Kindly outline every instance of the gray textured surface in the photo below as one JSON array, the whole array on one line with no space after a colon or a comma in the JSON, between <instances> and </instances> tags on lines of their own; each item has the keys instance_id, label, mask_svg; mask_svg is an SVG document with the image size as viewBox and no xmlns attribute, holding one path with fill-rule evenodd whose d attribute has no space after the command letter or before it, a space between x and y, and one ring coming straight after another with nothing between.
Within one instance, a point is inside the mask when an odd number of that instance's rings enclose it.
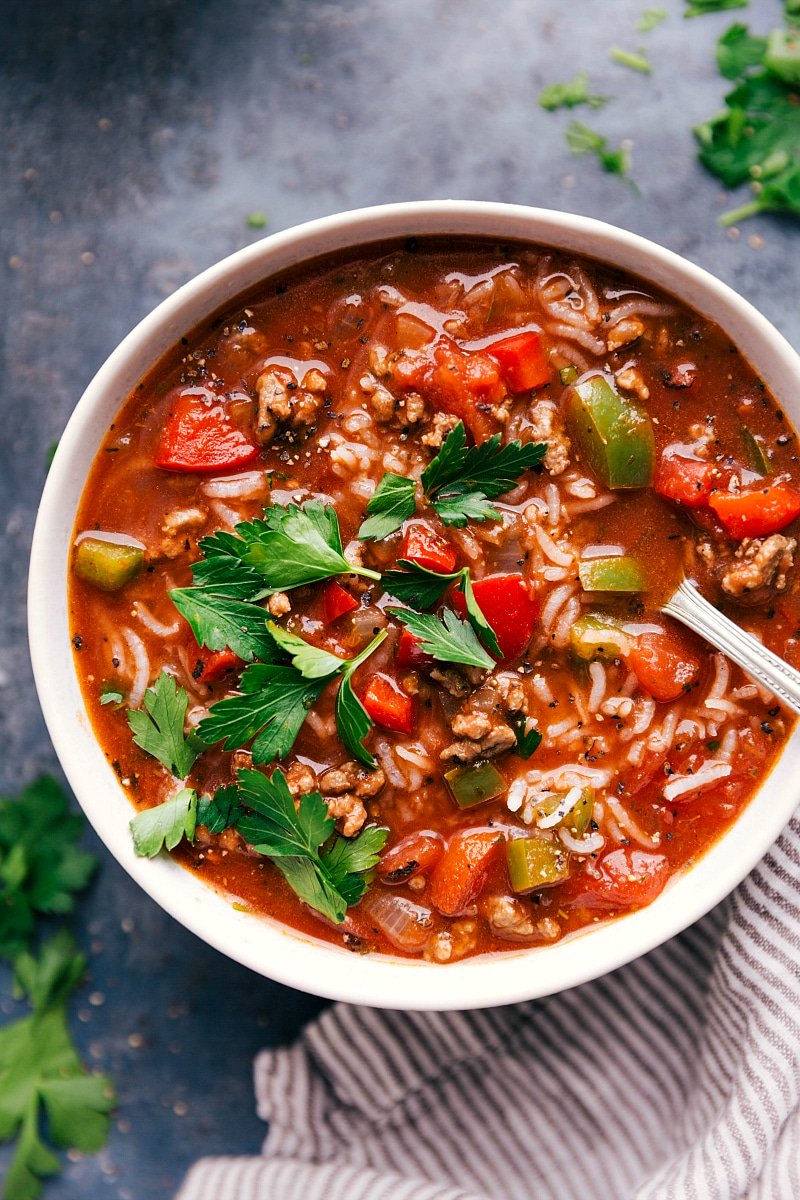
<instances>
[{"instance_id":1,"label":"gray textured surface","mask_svg":"<svg viewBox=\"0 0 800 1200\"><path fill-rule=\"evenodd\" d=\"M28 548L48 443L57 438L86 382L129 328L181 281L259 234L247 230L246 214L263 209L271 231L336 210L407 198L458 197L533 203L602 217L659 241L713 271L755 303L797 345L800 341L795 264L800 230L789 220L761 219L743 225L740 236L724 234L714 222L725 197L696 163L689 128L718 109L725 86L713 66L713 41L739 12L683 22L680 0L663 0L670 19L648 35L634 31L645 0L362 0L337 4L306 0L110 0L2 2L0 228L4 329L2 374L0 642L0 791L11 791L54 762L34 694L25 641L24 595ZM202 1152L254 1152L262 1132L250 1099L250 1060L257 1046L289 1037L317 1005L231 964L167 919L100 849L102 871L80 914L79 937L92 954L92 982L76 1004L76 1032L89 1060L115 1073L121 1102L109 1148L97 1159L75 1162L45 1192L53 1200L147 1200L170 1195L187 1165ZM538 89L587 68L595 90L616 98L605 110L574 112L611 139L631 138L638 192L566 151L562 136L571 114L545 114L535 105ZM610 44L649 50L654 75L644 78L607 61ZM781 19L778 0L755 0L746 16L761 33Z\"/></svg>"}]
</instances>

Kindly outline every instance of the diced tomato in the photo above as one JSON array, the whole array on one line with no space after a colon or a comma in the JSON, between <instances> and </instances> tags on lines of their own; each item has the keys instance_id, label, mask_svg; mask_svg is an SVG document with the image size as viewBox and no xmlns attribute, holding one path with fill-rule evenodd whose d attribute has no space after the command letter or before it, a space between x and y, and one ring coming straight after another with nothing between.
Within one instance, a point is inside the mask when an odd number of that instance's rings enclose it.
<instances>
[{"instance_id":1,"label":"diced tomato","mask_svg":"<svg viewBox=\"0 0 800 1200\"><path fill-rule=\"evenodd\" d=\"M648 905L659 895L666 883L671 870L666 856L630 847L622 847L605 854L593 867L591 873L585 873L583 881L588 891L598 899L609 905L623 907Z\"/></svg>"},{"instance_id":2,"label":"diced tomato","mask_svg":"<svg viewBox=\"0 0 800 1200\"><path fill-rule=\"evenodd\" d=\"M500 364L504 381L512 392L518 393L535 390L550 382L552 371L538 334L533 331L526 331L503 338L485 347L482 351Z\"/></svg>"},{"instance_id":3,"label":"diced tomato","mask_svg":"<svg viewBox=\"0 0 800 1200\"><path fill-rule=\"evenodd\" d=\"M721 475L719 468L713 463L676 454L663 454L660 459L656 471L653 485L656 492L667 499L688 508L700 508L706 506L713 487L720 487Z\"/></svg>"},{"instance_id":4,"label":"diced tomato","mask_svg":"<svg viewBox=\"0 0 800 1200\"><path fill-rule=\"evenodd\" d=\"M402 630L395 654L395 661L398 666L418 670L425 669L433 666L436 660L432 655L426 653L420 649L420 640L406 629Z\"/></svg>"},{"instance_id":5,"label":"diced tomato","mask_svg":"<svg viewBox=\"0 0 800 1200\"><path fill-rule=\"evenodd\" d=\"M436 407L461 419L476 441L481 443L499 428L492 409L505 398L506 390L502 382L499 364L483 353L464 351L451 338L440 338L433 347L422 351L410 351L392 361L392 384L401 391L417 391Z\"/></svg>"},{"instance_id":6,"label":"diced tomato","mask_svg":"<svg viewBox=\"0 0 800 1200\"><path fill-rule=\"evenodd\" d=\"M228 648L220 651L210 650L206 647L201 647L197 652L196 664L192 673L194 678L204 683L215 683L228 673L243 668L246 662Z\"/></svg>"},{"instance_id":7,"label":"diced tomato","mask_svg":"<svg viewBox=\"0 0 800 1200\"><path fill-rule=\"evenodd\" d=\"M359 608L359 601L348 591L332 579L323 589L323 602L324 616L326 624L331 624L342 616Z\"/></svg>"},{"instance_id":8,"label":"diced tomato","mask_svg":"<svg viewBox=\"0 0 800 1200\"><path fill-rule=\"evenodd\" d=\"M445 574L453 573L458 558L451 544L423 522L415 522L407 527L400 547L400 558L413 562L428 570Z\"/></svg>"},{"instance_id":9,"label":"diced tomato","mask_svg":"<svg viewBox=\"0 0 800 1200\"><path fill-rule=\"evenodd\" d=\"M430 871L439 861L444 854L445 844L441 834L428 831L420 831L408 835L387 850L382 857L377 868L378 875L387 884L400 884L422 872Z\"/></svg>"},{"instance_id":10,"label":"diced tomato","mask_svg":"<svg viewBox=\"0 0 800 1200\"><path fill-rule=\"evenodd\" d=\"M644 633L635 638L630 649L625 656L626 665L632 670L641 686L657 701L668 702L678 698L698 682L702 668L702 661L699 649L691 635L671 626L662 631Z\"/></svg>"},{"instance_id":11,"label":"diced tomato","mask_svg":"<svg viewBox=\"0 0 800 1200\"><path fill-rule=\"evenodd\" d=\"M163 429L155 454L155 465L161 468L174 471L203 473L244 466L259 456L259 450L230 419L219 402L207 403L211 393L198 388L185 391L178 395Z\"/></svg>"},{"instance_id":12,"label":"diced tomato","mask_svg":"<svg viewBox=\"0 0 800 1200\"><path fill-rule=\"evenodd\" d=\"M774 483L735 492L717 490L710 496L709 503L729 535L737 539L763 537L779 531L800 515L800 491L784 483Z\"/></svg>"},{"instance_id":13,"label":"diced tomato","mask_svg":"<svg viewBox=\"0 0 800 1200\"><path fill-rule=\"evenodd\" d=\"M456 834L450 841L444 854L431 875L428 896L429 903L443 915L456 916L466 911L475 901L485 885L491 868L504 846L504 838L501 832L488 829L473 829Z\"/></svg>"},{"instance_id":14,"label":"diced tomato","mask_svg":"<svg viewBox=\"0 0 800 1200\"><path fill-rule=\"evenodd\" d=\"M520 656L528 646L532 636L539 609L537 601L532 598L523 577L518 574L506 574L487 577L473 584L473 590L476 601L488 623L495 632L503 660L511 660ZM462 592L456 589L451 596L452 607L463 619L466 615L466 601Z\"/></svg>"},{"instance_id":15,"label":"diced tomato","mask_svg":"<svg viewBox=\"0 0 800 1200\"><path fill-rule=\"evenodd\" d=\"M373 721L392 731L411 734L414 727L414 701L392 678L382 674L375 674L362 697L363 706Z\"/></svg>"}]
</instances>

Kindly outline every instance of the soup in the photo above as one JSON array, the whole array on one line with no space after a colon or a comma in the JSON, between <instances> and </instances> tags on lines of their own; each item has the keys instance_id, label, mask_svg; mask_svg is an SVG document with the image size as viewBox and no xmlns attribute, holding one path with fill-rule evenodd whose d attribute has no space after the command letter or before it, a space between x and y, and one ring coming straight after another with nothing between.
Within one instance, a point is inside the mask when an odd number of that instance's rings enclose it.
<instances>
[{"instance_id":1,"label":"soup","mask_svg":"<svg viewBox=\"0 0 800 1200\"><path fill-rule=\"evenodd\" d=\"M163 848L241 905L356 951L397 953L443 963L479 953L539 945L648 904L728 827L763 778L791 730L792 719L762 687L658 610L684 574L766 645L797 665L800 618L793 566L800 501L793 430L752 369L720 329L670 296L607 266L533 246L449 239L381 245L274 278L183 338L128 397L97 455L77 516L69 599L76 664L95 733L138 812L131 825L138 852L152 856Z\"/></svg>"}]
</instances>

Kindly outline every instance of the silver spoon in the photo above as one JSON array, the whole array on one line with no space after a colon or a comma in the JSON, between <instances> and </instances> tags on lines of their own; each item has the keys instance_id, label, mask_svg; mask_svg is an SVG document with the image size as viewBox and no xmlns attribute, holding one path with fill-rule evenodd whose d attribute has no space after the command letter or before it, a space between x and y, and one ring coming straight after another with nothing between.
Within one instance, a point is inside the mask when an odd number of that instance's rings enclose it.
<instances>
[{"instance_id":1,"label":"silver spoon","mask_svg":"<svg viewBox=\"0 0 800 1200\"><path fill-rule=\"evenodd\" d=\"M751 676L771 690L784 704L800 715L800 672L764 646L754 637L742 629L705 599L691 580L685 578L662 608L663 612L677 619L724 653Z\"/></svg>"}]
</instances>

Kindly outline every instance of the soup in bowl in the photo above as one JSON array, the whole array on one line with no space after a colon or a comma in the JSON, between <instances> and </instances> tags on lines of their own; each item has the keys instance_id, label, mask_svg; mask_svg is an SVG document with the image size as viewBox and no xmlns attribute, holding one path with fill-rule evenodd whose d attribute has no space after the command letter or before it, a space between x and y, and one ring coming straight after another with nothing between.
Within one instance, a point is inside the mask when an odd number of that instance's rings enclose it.
<instances>
[{"instance_id":1,"label":"soup in bowl","mask_svg":"<svg viewBox=\"0 0 800 1200\"><path fill-rule=\"evenodd\" d=\"M737 884L793 811L787 755L794 719L768 691L660 611L682 577L794 666L800 662L800 604L794 566L800 487L790 385L798 360L771 326L725 286L668 252L596 221L510 206L445 202L391 206L318 221L249 247L186 285L131 334L86 391L64 435L42 503L31 569L31 636L37 683L57 750L79 800L115 855L162 905L215 946L267 975L327 996L394 1007L471 1007L545 994L603 973L686 927Z\"/></svg>"}]
</instances>

